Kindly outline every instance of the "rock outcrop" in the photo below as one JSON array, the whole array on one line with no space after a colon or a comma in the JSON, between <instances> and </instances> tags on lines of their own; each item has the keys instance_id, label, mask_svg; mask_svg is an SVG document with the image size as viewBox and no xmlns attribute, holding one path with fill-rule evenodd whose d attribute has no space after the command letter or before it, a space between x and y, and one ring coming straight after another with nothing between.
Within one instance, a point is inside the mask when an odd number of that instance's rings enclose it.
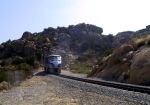
<instances>
[{"instance_id":1,"label":"rock outcrop","mask_svg":"<svg viewBox=\"0 0 150 105\"><path fill-rule=\"evenodd\" d=\"M26 62L30 64L30 65L34 64L34 62L43 60L42 59L42 54L45 53L53 53L60 52L64 58L69 58L65 61L68 66L68 61L70 64L74 58L77 58L73 56L83 56L86 52L86 56L87 54L91 54L95 56L100 54L112 47L110 42L112 42L113 38L113 36L108 36L102 35L103 29L94 25L87 24L83 23L75 25L71 25L67 27L60 27L54 28L50 27L43 30L43 32L35 33L27 32L29 31L24 32L21 38L17 40L12 40L14 41L9 40L5 42L0 45L0 59L3 62L7 59L12 59L7 61L9 61L9 63L2 63L4 65L14 64L19 62L17 60L21 58L21 62Z\"/></svg>"},{"instance_id":2,"label":"rock outcrop","mask_svg":"<svg viewBox=\"0 0 150 105\"><path fill-rule=\"evenodd\" d=\"M149 25L147 26L146 27L146 28L139 30L138 30L134 32L135 31L130 31L120 32L114 37L113 46L114 47L120 46L125 43L129 41L131 39L135 37L139 37L144 36L150 34L150 25Z\"/></svg>"},{"instance_id":3,"label":"rock outcrop","mask_svg":"<svg viewBox=\"0 0 150 105\"><path fill-rule=\"evenodd\" d=\"M133 39L129 42L122 45L118 48L115 48L113 52L109 55L102 58L100 60L89 75L90 76L98 77L103 79L116 81L130 83L135 84L146 85L150 85L150 70L149 72L150 64L149 60L150 58L150 35L149 35L138 38L135 38Z\"/></svg>"},{"instance_id":4,"label":"rock outcrop","mask_svg":"<svg viewBox=\"0 0 150 105\"><path fill-rule=\"evenodd\" d=\"M24 32L21 38L22 39L28 39L32 38L32 33L27 31L25 32Z\"/></svg>"},{"instance_id":5,"label":"rock outcrop","mask_svg":"<svg viewBox=\"0 0 150 105\"><path fill-rule=\"evenodd\" d=\"M114 39L113 44L114 47L119 46L120 46L135 36L134 35L135 32L131 31L124 31L126 32L121 32L116 35Z\"/></svg>"}]
</instances>

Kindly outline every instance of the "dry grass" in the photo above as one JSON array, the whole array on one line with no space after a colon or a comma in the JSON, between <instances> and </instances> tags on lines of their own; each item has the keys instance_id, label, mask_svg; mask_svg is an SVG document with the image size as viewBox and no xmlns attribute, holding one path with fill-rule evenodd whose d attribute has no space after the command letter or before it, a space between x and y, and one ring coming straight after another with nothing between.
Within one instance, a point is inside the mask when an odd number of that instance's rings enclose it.
<instances>
[{"instance_id":1,"label":"dry grass","mask_svg":"<svg viewBox=\"0 0 150 105\"><path fill-rule=\"evenodd\" d=\"M132 40L135 46L139 47L146 44L150 44L150 35L148 35L144 36L135 38Z\"/></svg>"}]
</instances>

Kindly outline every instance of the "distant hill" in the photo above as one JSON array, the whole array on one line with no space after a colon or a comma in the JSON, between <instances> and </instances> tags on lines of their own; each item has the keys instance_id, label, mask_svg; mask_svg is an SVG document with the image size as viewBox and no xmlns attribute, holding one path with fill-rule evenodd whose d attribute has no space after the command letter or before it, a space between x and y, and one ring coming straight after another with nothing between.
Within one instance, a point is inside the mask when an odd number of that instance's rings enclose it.
<instances>
[{"instance_id":1,"label":"distant hill","mask_svg":"<svg viewBox=\"0 0 150 105\"><path fill-rule=\"evenodd\" d=\"M135 37L138 37L150 34L150 25L146 26L146 28L139 30L138 30L134 32L135 31L131 31L119 32L114 38L113 45L114 47L119 46L131 39Z\"/></svg>"}]
</instances>

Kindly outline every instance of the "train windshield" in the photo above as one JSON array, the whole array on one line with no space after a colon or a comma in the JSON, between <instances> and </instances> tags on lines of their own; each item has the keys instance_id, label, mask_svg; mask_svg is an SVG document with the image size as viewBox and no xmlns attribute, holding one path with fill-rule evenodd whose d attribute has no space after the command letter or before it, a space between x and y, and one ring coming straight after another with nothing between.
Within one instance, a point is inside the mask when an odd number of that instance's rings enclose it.
<instances>
[{"instance_id":1,"label":"train windshield","mask_svg":"<svg viewBox=\"0 0 150 105\"><path fill-rule=\"evenodd\" d=\"M54 61L60 61L61 60L61 56L49 56L49 60Z\"/></svg>"}]
</instances>

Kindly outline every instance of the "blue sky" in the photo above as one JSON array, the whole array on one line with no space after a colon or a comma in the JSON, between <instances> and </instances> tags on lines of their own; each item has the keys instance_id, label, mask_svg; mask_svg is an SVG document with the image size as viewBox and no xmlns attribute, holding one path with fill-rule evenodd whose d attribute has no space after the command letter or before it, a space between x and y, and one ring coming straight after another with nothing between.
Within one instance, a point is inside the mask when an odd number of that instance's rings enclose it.
<instances>
[{"instance_id":1,"label":"blue sky","mask_svg":"<svg viewBox=\"0 0 150 105\"><path fill-rule=\"evenodd\" d=\"M49 27L66 26L73 24L77 24L83 22L96 25L103 28L104 32L104 34L108 34L110 33L115 34L122 31L132 30L134 31L143 28L147 25L150 25L150 16L149 12L150 8L149 3L150 5L149 0L0 0L0 43L8 40L9 39L19 39L24 31L36 32L40 32L45 28Z\"/></svg>"},{"instance_id":2,"label":"blue sky","mask_svg":"<svg viewBox=\"0 0 150 105\"><path fill-rule=\"evenodd\" d=\"M55 27L58 25L66 25L66 22L65 17L62 12L62 9L66 7L70 3L69 1L71 0L63 0L63 2L59 2L62 0L1 0L0 3L0 42L7 41L5 40L11 39L15 39L20 38L23 32L25 31L38 32L44 30L42 29L48 27L52 26Z\"/></svg>"}]
</instances>

